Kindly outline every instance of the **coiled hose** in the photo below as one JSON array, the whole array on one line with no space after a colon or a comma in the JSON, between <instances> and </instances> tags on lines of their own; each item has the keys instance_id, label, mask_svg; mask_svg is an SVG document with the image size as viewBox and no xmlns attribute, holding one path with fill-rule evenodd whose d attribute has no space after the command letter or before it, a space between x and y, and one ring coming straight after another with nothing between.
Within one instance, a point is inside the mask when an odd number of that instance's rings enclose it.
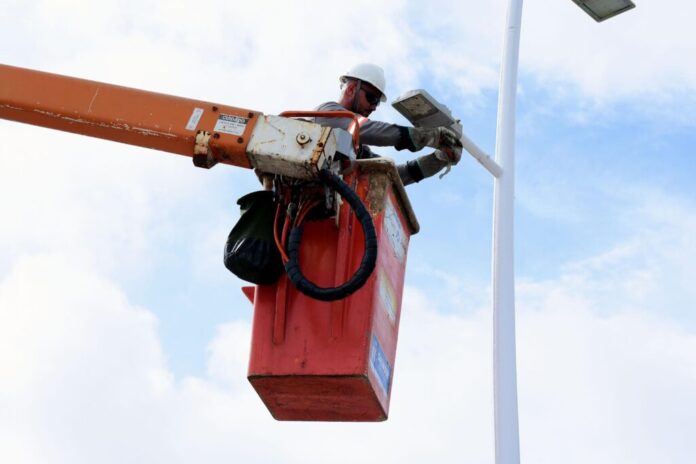
<instances>
[{"instance_id":1,"label":"coiled hose","mask_svg":"<svg viewBox=\"0 0 696 464\"><path fill-rule=\"evenodd\" d=\"M319 287L304 276L300 268L298 260L301 240L303 230L301 224L292 228L289 234L287 249L288 260L285 264L285 269L290 280L299 291L315 299L323 301L332 301L344 298L362 287L375 269L377 254L377 239L374 225L370 213L356 193L344 182L338 176L326 169L319 171L319 179L326 185L334 189L350 205L362 227L365 239L364 246L364 253L359 267L350 279L338 287Z\"/></svg>"}]
</instances>

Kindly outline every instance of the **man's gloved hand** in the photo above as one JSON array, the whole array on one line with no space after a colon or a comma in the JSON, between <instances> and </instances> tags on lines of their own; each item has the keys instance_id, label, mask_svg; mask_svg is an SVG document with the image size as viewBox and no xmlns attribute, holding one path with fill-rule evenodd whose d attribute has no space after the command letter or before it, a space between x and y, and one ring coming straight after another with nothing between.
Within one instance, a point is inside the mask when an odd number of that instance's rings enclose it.
<instances>
[{"instance_id":1,"label":"man's gloved hand","mask_svg":"<svg viewBox=\"0 0 696 464\"><path fill-rule=\"evenodd\" d=\"M444 148L441 150L437 150L433 153L434 157L440 161L445 164L446 170L438 177L441 179L451 170L451 166L455 165L461 160L462 148L460 147L456 147L454 148Z\"/></svg>"},{"instance_id":2,"label":"man's gloved hand","mask_svg":"<svg viewBox=\"0 0 696 464\"><path fill-rule=\"evenodd\" d=\"M452 165L456 165L461 159L462 151L462 147L457 147L453 148L444 148L441 150L437 150L433 153L438 159L442 161Z\"/></svg>"},{"instance_id":3,"label":"man's gloved hand","mask_svg":"<svg viewBox=\"0 0 696 464\"><path fill-rule=\"evenodd\" d=\"M417 127L409 128L409 133L416 149L419 150L427 146L438 149L445 148L453 148L462 147L461 141L457 137L456 133L447 127L441 126L442 127L430 128L425 128Z\"/></svg>"}]
</instances>

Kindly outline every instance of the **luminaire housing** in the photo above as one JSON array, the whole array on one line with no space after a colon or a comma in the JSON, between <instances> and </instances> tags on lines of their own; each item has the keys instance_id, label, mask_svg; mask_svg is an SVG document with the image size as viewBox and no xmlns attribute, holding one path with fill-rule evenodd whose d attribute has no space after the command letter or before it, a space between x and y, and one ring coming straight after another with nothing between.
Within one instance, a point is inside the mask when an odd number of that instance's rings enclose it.
<instances>
[{"instance_id":1,"label":"luminaire housing","mask_svg":"<svg viewBox=\"0 0 696 464\"><path fill-rule=\"evenodd\" d=\"M415 89L404 94L392 102L392 106L416 127L428 127L449 126L456 123L449 109L446 105L440 103L426 91L422 89Z\"/></svg>"},{"instance_id":2,"label":"luminaire housing","mask_svg":"<svg viewBox=\"0 0 696 464\"><path fill-rule=\"evenodd\" d=\"M572 0L594 19L598 22L600 22L636 7L632 0Z\"/></svg>"}]
</instances>

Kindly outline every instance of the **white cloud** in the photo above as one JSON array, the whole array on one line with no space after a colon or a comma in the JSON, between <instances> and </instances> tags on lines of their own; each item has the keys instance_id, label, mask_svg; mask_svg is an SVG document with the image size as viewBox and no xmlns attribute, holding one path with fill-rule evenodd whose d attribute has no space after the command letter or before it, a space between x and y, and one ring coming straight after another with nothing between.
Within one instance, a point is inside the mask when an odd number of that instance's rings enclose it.
<instances>
[{"instance_id":1,"label":"white cloud","mask_svg":"<svg viewBox=\"0 0 696 464\"><path fill-rule=\"evenodd\" d=\"M693 360L696 347L696 337L684 334L681 329L659 318L640 312L628 312L605 318L571 299L558 298L540 310L521 316L519 327L519 354L520 398L523 456L531 462L688 462L695 449L689 438L694 426L694 389L696 381L696 364Z\"/></svg>"},{"instance_id":2,"label":"white cloud","mask_svg":"<svg viewBox=\"0 0 696 464\"><path fill-rule=\"evenodd\" d=\"M521 32L520 75L543 87L554 100L572 101L584 118L604 114L617 102L633 103L638 111L659 111L682 123L693 124L693 105L696 88L696 66L689 58L695 37L689 22L696 8L689 0L672 0L668 2L638 2L635 9L602 23L598 24L569 0L555 2L528 0L524 2ZM407 36L412 55L409 65L423 77L436 77L436 93L445 95L450 102L461 100L463 106L477 106L476 96L483 90L497 90L507 1L499 0L492 2L463 1L455 3L446 1L430 2L427 8L409 2L412 29ZM689 112L675 111L673 104L680 104L682 109L688 102ZM407 87L412 86L414 81L400 80ZM535 101L534 106L544 106L549 102Z\"/></svg>"},{"instance_id":3,"label":"white cloud","mask_svg":"<svg viewBox=\"0 0 696 464\"><path fill-rule=\"evenodd\" d=\"M22 255L22 250L34 252L51 252L57 249L77 260L90 260L102 269L136 273L146 269L157 244L171 240L174 229L182 227L177 218L184 211L189 211L197 205L216 203L209 199L218 188L222 179L192 167L188 159L96 140L46 130L42 131L22 125L3 122L2 129L7 136L0 159L0 211L6 219L0 231L0 240L9 245L0 249L0 265L5 265ZM226 172L228 182L250 172Z\"/></svg>"},{"instance_id":4,"label":"white cloud","mask_svg":"<svg viewBox=\"0 0 696 464\"><path fill-rule=\"evenodd\" d=\"M636 186L629 191L624 191L623 200L627 206L615 219L623 224L626 229L633 231L632 236L604 253L567 265L567 274L573 277L578 294L596 297L603 304L593 303L609 312L621 310L657 311L676 321L694 327L695 318L690 313L690 308L696 299L696 290L692 284L696 270L693 265L696 260L696 246L692 240L696 227L696 211L694 203L644 187ZM614 192L621 197L618 189Z\"/></svg>"},{"instance_id":5,"label":"white cloud","mask_svg":"<svg viewBox=\"0 0 696 464\"><path fill-rule=\"evenodd\" d=\"M692 95L696 89L696 67L692 61L683 57L689 56L695 33L690 26L690 19L696 11L694 3L684 0L674 0L667 2L636 1L637 8L600 24L596 23L570 1L549 2L527 1L523 27L522 62L528 72L534 73L545 83L593 97L599 102L630 98L637 98L656 104L668 99L674 102L684 98L685 93Z\"/></svg>"},{"instance_id":6,"label":"white cloud","mask_svg":"<svg viewBox=\"0 0 696 464\"><path fill-rule=\"evenodd\" d=\"M3 412L0 442L12 445L14 456L4 454L3 459L12 462L116 462L109 455L125 444L132 450L146 451L153 438L162 445L162 441L143 433L156 430L165 418L161 409L161 394L171 388L171 379L157 341L155 321L150 313L128 305L124 295L111 284L88 271L74 266L63 256L38 256L20 260L0 286L1 354L0 408Z\"/></svg>"},{"instance_id":7,"label":"white cloud","mask_svg":"<svg viewBox=\"0 0 696 464\"><path fill-rule=\"evenodd\" d=\"M48 59L55 71L162 91L179 90L170 84L172 80L188 82L183 91L195 90L203 99L216 96L229 99L229 103L271 112L317 104L319 96L332 97L336 91L336 76L355 61L370 60L383 63L390 77L392 93L417 85L420 77L436 77L443 85L441 89L449 94L453 82L466 96L496 87L507 3L501 0L490 2L432 2L426 9L422 5L400 0L385 2L358 1L350 8L341 8L340 20L328 18L325 3L308 0L300 4L274 1L243 5L214 1L199 1L194 8L182 1L173 1L163 10L157 1L94 4L75 0L47 0L8 8L7 30L23 36L29 15L35 27L46 32L32 37L32 47L17 40L16 52L29 51L22 60ZM688 21L695 7L687 0L672 0L667 8L658 2L640 2L636 9L598 25L570 1L552 3L530 0L525 2L522 32L522 72L569 93L579 91L602 102L627 97L648 97L656 104L666 98L683 96L683 92L693 93L696 82L696 68L687 57L694 37Z\"/></svg>"},{"instance_id":8,"label":"white cloud","mask_svg":"<svg viewBox=\"0 0 696 464\"><path fill-rule=\"evenodd\" d=\"M490 324L487 310L468 317L442 314L422 292L407 288L390 419L384 424L295 424L274 422L244 379L250 328L246 321L223 325L211 343L207 377L172 380L159 345L155 320L147 311L130 306L124 294L106 280L59 257L39 256L21 261L0 285L0 373L0 409L4 411L0 424L3 457L14 462L177 462L204 461L295 462L350 462L366 455L381 462L422 462L427 459L446 461L463 458L472 462L492 462ZM693 394L696 384L696 338L662 319L639 311L623 312L606 317L597 314L596 302L578 296L573 279L525 287L519 307L519 382L523 458L532 462L618 462L651 463L659 459L677 463L689 461L694 451L688 435L694 426Z\"/></svg>"},{"instance_id":9,"label":"white cloud","mask_svg":"<svg viewBox=\"0 0 696 464\"><path fill-rule=\"evenodd\" d=\"M599 255L568 264L559 277L546 281L522 281L518 287L521 420L526 458L534 462L688 462L695 450L688 436L695 427L696 409L693 405L696 377L694 318L691 312L696 295L692 283L696 274L696 247L693 243L696 214L693 204L644 188L624 193L630 206L619 218L634 235Z\"/></svg>"}]
</instances>

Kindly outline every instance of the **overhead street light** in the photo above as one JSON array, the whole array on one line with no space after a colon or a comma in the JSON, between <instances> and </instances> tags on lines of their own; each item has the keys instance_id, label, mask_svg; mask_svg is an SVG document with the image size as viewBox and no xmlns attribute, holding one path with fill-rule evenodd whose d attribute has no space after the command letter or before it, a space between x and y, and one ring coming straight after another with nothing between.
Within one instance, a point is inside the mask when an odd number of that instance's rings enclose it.
<instances>
[{"instance_id":1,"label":"overhead street light","mask_svg":"<svg viewBox=\"0 0 696 464\"><path fill-rule=\"evenodd\" d=\"M501 70L496 137L496 152L495 163L499 166L501 174L494 179L493 246L493 335L495 458L496 464L520 464L517 391L515 324L514 257L514 182L515 122L518 64L521 21L523 0L509 0ZM631 0L572 0L599 22L636 7Z\"/></svg>"},{"instance_id":2,"label":"overhead street light","mask_svg":"<svg viewBox=\"0 0 696 464\"><path fill-rule=\"evenodd\" d=\"M629 10L636 7L632 0L572 0L589 15L598 22L600 22Z\"/></svg>"},{"instance_id":3,"label":"overhead street light","mask_svg":"<svg viewBox=\"0 0 696 464\"><path fill-rule=\"evenodd\" d=\"M431 127L446 126L453 130L459 138L464 149L478 161L496 178L503 174L500 166L464 134L462 126L459 121L454 119L448 107L440 103L426 91L422 89L417 89L408 92L398 98L392 103L393 107L411 122L415 127Z\"/></svg>"}]
</instances>

